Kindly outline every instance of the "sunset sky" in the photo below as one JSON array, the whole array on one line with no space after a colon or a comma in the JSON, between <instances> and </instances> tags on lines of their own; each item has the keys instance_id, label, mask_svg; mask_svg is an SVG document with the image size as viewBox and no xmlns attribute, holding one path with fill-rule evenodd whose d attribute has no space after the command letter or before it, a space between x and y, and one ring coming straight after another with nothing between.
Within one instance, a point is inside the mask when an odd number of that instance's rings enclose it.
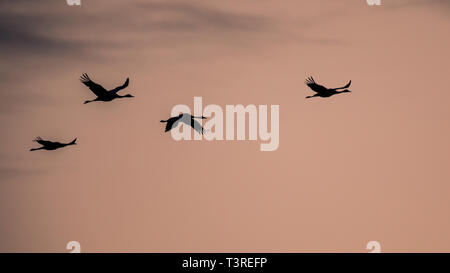
<instances>
[{"instance_id":1,"label":"sunset sky","mask_svg":"<svg viewBox=\"0 0 450 273\"><path fill-rule=\"evenodd\" d=\"M79 240L83 252L364 252L368 241L380 241L383 252L450 252L450 82L450 0L382 0L383 6L368 6L365 0L187 0L183 1L107 0L82 0L82 6L68 6L65 0L1 0L0 8L0 252L66 252L66 242ZM260 141L174 141L159 120L169 118L173 105L184 104L193 107L194 96L202 97L204 105L280 105L279 148L272 152L260 152ZM129 87L120 93L132 93L136 98L83 104L85 100L96 98L78 79L85 71L96 82L111 90L130 78ZM309 75L327 87L340 87L352 79L351 92L326 98L304 99L314 93L303 83ZM69 142L76 136L78 145L54 151L29 152L30 148L40 146L31 141L37 136L54 141Z\"/></svg>"}]
</instances>

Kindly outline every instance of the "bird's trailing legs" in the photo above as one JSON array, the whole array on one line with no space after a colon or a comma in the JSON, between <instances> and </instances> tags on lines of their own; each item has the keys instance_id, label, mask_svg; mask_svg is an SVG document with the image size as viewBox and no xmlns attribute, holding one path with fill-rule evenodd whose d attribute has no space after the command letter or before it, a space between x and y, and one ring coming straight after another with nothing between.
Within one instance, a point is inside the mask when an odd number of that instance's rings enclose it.
<instances>
[{"instance_id":1,"label":"bird's trailing legs","mask_svg":"<svg viewBox=\"0 0 450 273\"><path fill-rule=\"evenodd\" d=\"M314 94L316 95L308 96L307 95L306 99L316 97L318 97L318 94Z\"/></svg>"}]
</instances>

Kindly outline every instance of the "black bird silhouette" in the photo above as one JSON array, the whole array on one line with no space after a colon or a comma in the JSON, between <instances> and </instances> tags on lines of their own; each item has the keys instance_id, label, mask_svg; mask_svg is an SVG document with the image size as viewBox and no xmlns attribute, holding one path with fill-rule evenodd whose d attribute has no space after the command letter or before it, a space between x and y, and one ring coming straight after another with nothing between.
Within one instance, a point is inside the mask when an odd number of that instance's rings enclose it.
<instances>
[{"instance_id":1,"label":"black bird silhouette","mask_svg":"<svg viewBox=\"0 0 450 273\"><path fill-rule=\"evenodd\" d=\"M332 89L330 89L316 83L314 79L310 76L305 82L312 90L316 92L317 93L312 96L308 96L305 98L320 97L329 97L341 93L352 92L348 90L346 88L350 87L351 83L351 79L349 82L346 86ZM346 89L345 90L341 91L337 91L342 89Z\"/></svg>"},{"instance_id":2,"label":"black bird silhouette","mask_svg":"<svg viewBox=\"0 0 450 273\"><path fill-rule=\"evenodd\" d=\"M167 120L162 120L159 122L163 123L167 123L166 125L165 132L167 132L174 128L181 122L186 124L192 127L196 131L201 134L203 134L204 130L204 129L199 122L195 120L196 118L201 119L206 119L206 117L202 116L197 117L186 113L182 113L177 116L173 117L172 117Z\"/></svg>"},{"instance_id":3,"label":"black bird silhouette","mask_svg":"<svg viewBox=\"0 0 450 273\"><path fill-rule=\"evenodd\" d=\"M42 147L38 148L34 148L30 149L30 151L43 150L54 150L68 146L72 145L76 145L76 142L77 138L75 138L72 142L68 143L53 142L51 141L44 140L40 137L37 137L34 141L42 145Z\"/></svg>"},{"instance_id":4,"label":"black bird silhouette","mask_svg":"<svg viewBox=\"0 0 450 273\"><path fill-rule=\"evenodd\" d=\"M121 96L122 95L117 94L117 92L127 87L129 83L129 78L127 78L124 84L113 89L108 91L102 86L92 81L86 73L85 73L80 77L80 81L88 87L97 97L96 99L92 100L85 100L84 104L96 101L101 101L106 102L111 101L115 99L120 98L134 97L133 95L129 94Z\"/></svg>"}]
</instances>

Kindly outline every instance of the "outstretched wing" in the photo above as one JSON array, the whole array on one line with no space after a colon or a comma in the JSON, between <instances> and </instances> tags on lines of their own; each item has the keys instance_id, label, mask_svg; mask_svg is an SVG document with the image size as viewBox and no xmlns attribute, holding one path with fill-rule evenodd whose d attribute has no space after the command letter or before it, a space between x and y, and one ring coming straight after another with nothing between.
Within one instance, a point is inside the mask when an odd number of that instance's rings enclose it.
<instances>
[{"instance_id":1,"label":"outstretched wing","mask_svg":"<svg viewBox=\"0 0 450 273\"><path fill-rule=\"evenodd\" d=\"M85 73L80 77L80 81L88 87L93 93L99 97L107 93L107 90L102 86L92 81L86 73Z\"/></svg>"},{"instance_id":2,"label":"outstretched wing","mask_svg":"<svg viewBox=\"0 0 450 273\"><path fill-rule=\"evenodd\" d=\"M305 82L307 86L311 88L314 91L318 93L326 92L328 89L325 87L316 83L314 79L311 77L309 77Z\"/></svg>"},{"instance_id":3,"label":"outstretched wing","mask_svg":"<svg viewBox=\"0 0 450 273\"><path fill-rule=\"evenodd\" d=\"M41 137L36 137L35 140L32 140L44 146L48 146L54 144L54 142L50 141L43 140Z\"/></svg>"},{"instance_id":4,"label":"outstretched wing","mask_svg":"<svg viewBox=\"0 0 450 273\"><path fill-rule=\"evenodd\" d=\"M351 80L347 83L348 84L342 87L336 88L334 89L336 90L341 89L345 89L350 87L352 81Z\"/></svg>"},{"instance_id":5,"label":"outstretched wing","mask_svg":"<svg viewBox=\"0 0 450 273\"><path fill-rule=\"evenodd\" d=\"M165 132L167 132L171 130L173 128L177 126L181 118L182 117L177 116L175 117L170 118L167 120L166 129L165 127Z\"/></svg>"},{"instance_id":6,"label":"outstretched wing","mask_svg":"<svg viewBox=\"0 0 450 273\"><path fill-rule=\"evenodd\" d=\"M183 119L182 122L190 126L196 131L200 134L203 134L203 128L201 124L196 120L191 118L190 121L188 120Z\"/></svg>"},{"instance_id":7,"label":"outstretched wing","mask_svg":"<svg viewBox=\"0 0 450 273\"><path fill-rule=\"evenodd\" d=\"M129 83L129 78L127 78L125 82L122 86L119 86L114 89L113 89L108 92L116 93L121 90L127 87Z\"/></svg>"}]
</instances>

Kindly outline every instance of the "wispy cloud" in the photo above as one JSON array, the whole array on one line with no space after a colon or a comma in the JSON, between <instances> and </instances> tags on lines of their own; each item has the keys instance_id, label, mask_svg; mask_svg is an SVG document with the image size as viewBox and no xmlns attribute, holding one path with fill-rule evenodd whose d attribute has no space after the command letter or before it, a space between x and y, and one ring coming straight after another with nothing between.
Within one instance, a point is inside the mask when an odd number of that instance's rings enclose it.
<instances>
[{"instance_id":1,"label":"wispy cloud","mask_svg":"<svg viewBox=\"0 0 450 273\"><path fill-rule=\"evenodd\" d=\"M56 2L52 0L32 1L18 0L0 2L0 57L2 61L0 68L0 89L0 111L4 113L18 109L22 106L39 105L49 100L43 86L38 90L25 85L34 81L35 71L45 63L47 68L61 71L77 64L92 63L94 59L103 64L130 54L139 50L145 54L153 54L157 59L161 51L167 52L173 56L191 56L201 51L190 49L202 47L202 56L216 54L218 47L235 50L250 50L285 41L296 43L307 43L328 46L339 45L339 40L306 33L314 22L313 18L305 19L312 22L286 22L266 12L252 9L237 9L232 5L218 1L148 1L136 0L124 2L120 1L85 1L81 7L69 7L62 1ZM22 75L27 75L25 80Z\"/></svg>"},{"instance_id":2,"label":"wispy cloud","mask_svg":"<svg viewBox=\"0 0 450 273\"><path fill-rule=\"evenodd\" d=\"M69 50L73 50L77 48L77 43L74 41L69 41L66 39L61 39L42 32L46 27L57 22L56 18L47 17L42 15L40 15L7 14L3 11L0 15L0 48L4 54L18 53L27 54L61 52Z\"/></svg>"},{"instance_id":3,"label":"wispy cloud","mask_svg":"<svg viewBox=\"0 0 450 273\"><path fill-rule=\"evenodd\" d=\"M395 1L383 3L388 7L393 8L395 9L404 8L424 7L437 8L450 8L450 1L446 0L399 0Z\"/></svg>"},{"instance_id":4,"label":"wispy cloud","mask_svg":"<svg viewBox=\"0 0 450 273\"><path fill-rule=\"evenodd\" d=\"M147 21L146 26L156 30L175 31L185 32L186 31L202 31L206 30L225 31L250 32L267 28L269 25L269 19L265 17L249 14L239 14L232 12L210 7L206 5L199 5L192 2L155 2L139 3L138 8L144 8L146 12L145 17Z\"/></svg>"},{"instance_id":5,"label":"wispy cloud","mask_svg":"<svg viewBox=\"0 0 450 273\"><path fill-rule=\"evenodd\" d=\"M14 179L25 179L30 176L35 176L43 172L42 170L26 169L21 169L14 167L1 167L0 170L0 182L5 181L10 181Z\"/></svg>"}]
</instances>

